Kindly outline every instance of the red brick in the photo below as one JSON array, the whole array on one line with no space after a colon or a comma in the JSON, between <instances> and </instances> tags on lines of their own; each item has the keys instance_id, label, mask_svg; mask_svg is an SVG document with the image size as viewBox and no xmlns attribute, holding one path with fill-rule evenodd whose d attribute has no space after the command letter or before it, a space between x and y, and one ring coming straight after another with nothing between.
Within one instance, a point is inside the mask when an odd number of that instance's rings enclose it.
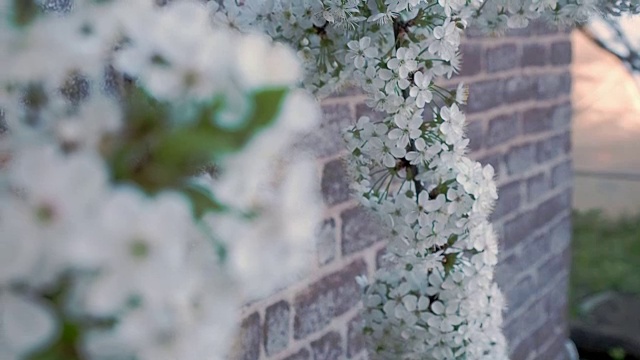
<instances>
[{"instance_id":1,"label":"red brick","mask_svg":"<svg viewBox=\"0 0 640 360\"><path fill-rule=\"evenodd\" d=\"M346 165L342 159L336 159L325 164L322 177L321 184L322 195L326 205L331 206L350 200L350 179L347 174Z\"/></svg>"},{"instance_id":2,"label":"red brick","mask_svg":"<svg viewBox=\"0 0 640 360\"><path fill-rule=\"evenodd\" d=\"M550 180L545 173L539 173L527 179L526 183L527 189L527 202L534 202L541 196L548 192L551 187L550 184Z\"/></svg>"},{"instance_id":3,"label":"red brick","mask_svg":"<svg viewBox=\"0 0 640 360\"><path fill-rule=\"evenodd\" d=\"M489 80L473 83L469 85L469 96L467 106L467 111L470 113L480 112L500 105L504 103L504 91L505 81L496 79L494 80Z\"/></svg>"},{"instance_id":4,"label":"red brick","mask_svg":"<svg viewBox=\"0 0 640 360\"><path fill-rule=\"evenodd\" d=\"M526 211L518 214L514 219L507 221L504 225L504 236L501 238L503 247L502 251L514 248L521 242L532 234L537 228L532 220L534 213L533 211Z\"/></svg>"},{"instance_id":5,"label":"red brick","mask_svg":"<svg viewBox=\"0 0 640 360\"><path fill-rule=\"evenodd\" d=\"M566 351L565 346L566 338L556 337L552 338L552 342L543 350L537 353L534 360L551 360L566 359Z\"/></svg>"},{"instance_id":6,"label":"red brick","mask_svg":"<svg viewBox=\"0 0 640 360\"><path fill-rule=\"evenodd\" d=\"M509 103L515 103L535 99L537 95L537 78L529 76L517 75L509 78L505 81L505 101Z\"/></svg>"},{"instance_id":7,"label":"red brick","mask_svg":"<svg viewBox=\"0 0 640 360\"><path fill-rule=\"evenodd\" d=\"M551 183L552 187L555 188L560 186L566 184L572 183L573 179L573 172L572 163L571 159L557 165L552 168Z\"/></svg>"},{"instance_id":8,"label":"red brick","mask_svg":"<svg viewBox=\"0 0 640 360\"><path fill-rule=\"evenodd\" d=\"M527 269L527 268L522 261L522 256L515 252L512 252L509 256L500 259L495 269L495 279L497 283L503 291L511 286L517 276Z\"/></svg>"},{"instance_id":9,"label":"red brick","mask_svg":"<svg viewBox=\"0 0 640 360\"><path fill-rule=\"evenodd\" d=\"M537 299L530 304L525 310L519 309L518 316L507 315L504 330L505 336L512 342L517 339L523 339L527 337L538 327L546 321L547 315L544 309L544 301ZM510 309L509 314L515 313L514 309ZM533 299L536 294L530 294Z\"/></svg>"},{"instance_id":10,"label":"red brick","mask_svg":"<svg viewBox=\"0 0 640 360\"><path fill-rule=\"evenodd\" d=\"M554 255L549 258L549 260L539 266L537 270L538 281L544 284L551 282L556 279L561 273L568 271L569 259L570 252L567 248L562 254L558 255Z\"/></svg>"},{"instance_id":11,"label":"red brick","mask_svg":"<svg viewBox=\"0 0 640 360\"><path fill-rule=\"evenodd\" d=\"M546 74L540 75L537 79L537 92L538 98L543 100L556 98L570 94L571 88L571 73L567 71L559 74Z\"/></svg>"},{"instance_id":12,"label":"red brick","mask_svg":"<svg viewBox=\"0 0 640 360\"><path fill-rule=\"evenodd\" d=\"M572 110L570 103L562 103L549 107L535 108L528 110L523 113L523 127L525 133L538 133L553 130L561 130L568 129L570 126Z\"/></svg>"},{"instance_id":13,"label":"red brick","mask_svg":"<svg viewBox=\"0 0 640 360\"><path fill-rule=\"evenodd\" d=\"M311 348L313 355L313 360L334 360L339 359L344 357L344 351L343 342L340 334L334 331L333 331L326 334L319 339L315 341L311 342Z\"/></svg>"},{"instance_id":14,"label":"red brick","mask_svg":"<svg viewBox=\"0 0 640 360\"><path fill-rule=\"evenodd\" d=\"M383 226L375 214L364 208L359 206L354 208L348 209L342 212L342 242L341 246L343 255L348 255L359 251L365 249L378 242L386 239L390 236L390 231Z\"/></svg>"},{"instance_id":15,"label":"red brick","mask_svg":"<svg viewBox=\"0 0 640 360\"><path fill-rule=\"evenodd\" d=\"M361 260L357 260L342 269L326 276L316 282L311 284L296 296L294 303L295 312L294 321L294 339L302 339L325 328L334 318L343 314L360 302L361 291L355 280L355 276L367 274L366 264Z\"/></svg>"},{"instance_id":16,"label":"red brick","mask_svg":"<svg viewBox=\"0 0 640 360\"><path fill-rule=\"evenodd\" d=\"M262 339L262 329L260 321L260 316L256 311L248 316L242 321L237 339L238 342L235 348L236 352L232 353L230 358L233 360L254 360L259 358Z\"/></svg>"},{"instance_id":17,"label":"red brick","mask_svg":"<svg viewBox=\"0 0 640 360\"><path fill-rule=\"evenodd\" d=\"M337 234L335 220L332 218L324 221L318 230L317 236L316 247L317 257L319 265L325 265L333 261L336 255L336 238Z\"/></svg>"},{"instance_id":18,"label":"red brick","mask_svg":"<svg viewBox=\"0 0 640 360\"><path fill-rule=\"evenodd\" d=\"M466 41L461 44L460 49L462 57L462 67L460 72L457 76L470 76L475 75L481 72L482 68L483 47L480 44Z\"/></svg>"},{"instance_id":19,"label":"red brick","mask_svg":"<svg viewBox=\"0 0 640 360\"><path fill-rule=\"evenodd\" d=\"M566 40L564 41L556 42L551 45L551 63L555 65L566 65L571 63L572 57L572 45L570 41Z\"/></svg>"},{"instance_id":20,"label":"red brick","mask_svg":"<svg viewBox=\"0 0 640 360\"><path fill-rule=\"evenodd\" d=\"M545 231L545 232L535 236L527 241L522 248L522 257L518 260L521 262L520 266L527 269L531 269L535 264L546 258L553 256L552 251L552 244L553 238L550 232Z\"/></svg>"},{"instance_id":21,"label":"red brick","mask_svg":"<svg viewBox=\"0 0 640 360\"><path fill-rule=\"evenodd\" d=\"M555 253L559 253L563 251L570 246L570 243L572 235L572 228L571 215L567 213L567 215L551 227L549 231L549 236L552 247L551 250Z\"/></svg>"},{"instance_id":22,"label":"red brick","mask_svg":"<svg viewBox=\"0 0 640 360\"><path fill-rule=\"evenodd\" d=\"M532 355L535 351L535 347L533 339L529 337L525 337L522 341L518 342L515 347L511 347L510 355L509 359L514 360L529 360Z\"/></svg>"},{"instance_id":23,"label":"red brick","mask_svg":"<svg viewBox=\"0 0 640 360\"><path fill-rule=\"evenodd\" d=\"M362 333L362 329L363 321L359 315L354 318L348 323L347 340L347 355L350 360L362 352L365 348L365 343L364 336Z\"/></svg>"},{"instance_id":24,"label":"red brick","mask_svg":"<svg viewBox=\"0 0 640 360\"><path fill-rule=\"evenodd\" d=\"M511 147L505 156L507 170L510 175L518 175L531 169L536 163L536 150L534 145L530 143Z\"/></svg>"},{"instance_id":25,"label":"red brick","mask_svg":"<svg viewBox=\"0 0 640 360\"><path fill-rule=\"evenodd\" d=\"M552 160L560 156L568 153L571 149L571 137L570 132L565 132L565 133L548 138L541 141L536 144L536 157L538 162L541 163Z\"/></svg>"},{"instance_id":26,"label":"red brick","mask_svg":"<svg viewBox=\"0 0 640 360\"><path fill-rule=\"evenodd\" d=\"M563 192L548 199L538 205L534 211L534 217L530 220L538 229L548 223L559 215L568 211L571 207L571 188Z\"/></svg>"},{"instance_id":27,"label":"red brick","mask_svg":"<svg viewBox=\"0 0 640 360\"><path fill-rule=\"evenodd\" d=\"M551 114L550 114L553 130L560 130L569 129L571 125L572 114L573 110L572 104L569 102L568 102L557 105L551 109Z\"/></svg>"},{"instance_id":28,"label":"red brick","mask_svg":"<svg viewBox=\"0 0 640 360\"><path fill-rule=\"evenodd\" d=\"M290 318L290 305L285 301L280 301L268 307L265 312L264 333L264 347L267 355L273 355L283 350L288 346L290 334L289 328Z\"/></svg>"},{"instance_id":29,"label":"red brick","mask_svg":"<svg viewBox=\"0 0 640 360\"><path fill-rule=\"evenodd\" d=\"M318 129L301 140L298 146L309 147L317 156L327 156L335 154L345 149L344 141L341 134L342 130L353 123L351 112L348 104L336 104L326 105L322 105L323 118Z\"/></svg>"},{"instance_id":30,"label":"red brick","mask_svg":"<svg viewBox=\"0 0 640 360\"><path fill-rule=\"evenodd\" d=\"M304 348L289 356L282 360L310 360L311 358L311 353L306 349Z\"/></svg>"},{"instance_id":31,"label":"red brick","mask_svg":"<svg viewBox=\"0 0 640 360\"><path fill-rule=\"evenodd\" d=\"M370 118L372 122L380 122L386 118L386 113L377 111L368 107L365 103L360 103L356 105L356 120L363 116L366 116Z\"/></svg>"},{"instance_id":32,"label":"red brick","mask_svg":"<svg viewBox=\"0 0 640 360\"><path fill-rule=\"evenodd\" d=\"M499 196L494 211L491 216L491 219L495 221L508 215L517 212L521 203L521 181L513 181L499 187L498 192Z\"/></svg>"},{"instance_id":33,"label":"red brick","mask_svg":"<svg viewBox=\"0 0 640 360\"><path fill-rule=\"evenodd\" d=\"M506 304L510 311L515 312L519 310L524 304L530 300L532 296L535 296L535 281L529 274L516 282L509 288L505 289L504 293L506 300Z\"/></svg>"},{"instance_id":34,"label":"red brick","mask_svg":"<svg viewBox=\"0 0 640 360\"><path fill-rule=\"evenodd\" d=\"M490 120L488 124L488 129L485 142L487 147L493 147L505 143L519 135L521 133L520 126L520 119L517 113L507 113L509 114L500 115Z\"/></svg>"},{"instance_id":35,"label":"red brick","mask_svg":"<svg viewBox=\"0 0 640 360\"><path fill-rule=\"evenodd\" d=\"M551 118L549 112L549 108L534 108L528 110L523 113L523 129L525 134L538 133L552 130L553 127L551 122Z\"/></svg>"},{"instance_id":36,"label":"red brick","mask_svg":"<svg viewBox=\"0 0 640 360\"><path fill-rule=\"evenodd\" d=\"M473 151L477 151L483 148L485 135L484 130L484 121L480 119L468 122L466 129L466 133L469 140L468 149L473 152Z\"/></svg>"},{"instance_id":37,"label":"red brick","mask_svg":"<svg viewBox=\"0 0 640 360\"><path fill-rule=\"evenodd\" d=\"M486 49L486 59L485 66L488 72L495 72L507 70L520 66L520 53L517 46L514 44L505 44Z\"/></svg>"},{"instance_id":38,"label":"red brick","mask_svg":"<svg viewBox=\"0 0 640 360\"><path fill-rule=\"evenodd\" d=\"M547 64L549 56L547 46L536 43L531 44L527 44L523 45L522 66L543 66Z\"/></svg>"}]
</instances>

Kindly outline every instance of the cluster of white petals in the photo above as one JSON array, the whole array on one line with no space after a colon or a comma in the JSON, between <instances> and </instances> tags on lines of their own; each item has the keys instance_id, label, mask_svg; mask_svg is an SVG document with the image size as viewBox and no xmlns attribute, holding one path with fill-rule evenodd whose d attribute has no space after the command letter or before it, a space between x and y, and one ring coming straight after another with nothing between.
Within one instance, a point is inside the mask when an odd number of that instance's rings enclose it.
<instances>
[{"instance_id":1,"label":"cluster of white petals","mask_svg":"<svg viewBox=\"0 0 640 360\"><path fill-rule=\"evenodd\" d=\"M199 1L179 1L161 7L147 0L75 1L70 9L49 9L38 1L0 0L0 201L0 359L9 360L27 359L42 350L57 358L179 360L225 359L238 327L240 306L249 298L268 293L305 269L321 210L313 162L284 156L300 135L314 127L319 117L318 106L309 94L296 89L303 71L294 51L259 34L243 35L222 26L214 26L208 8ZM216 167L211 171L180 174L181 183L163 182L166 168L145 169L146 164L181 164L182 156L203 148L212 149L202 161ZM196 198L216 203L198 215ZM203 130L194 137L182 137L196 122ZM147 131L143 148L134 139ZM259 125L247 129L247 118ZM169 144L152 153L155 145ZM246 143L225 143L237 138Z\"/></svg>"},{"instance_id":2,"label":"cluster of white petals","mask_svg":"<svg viewBox=\"0 0 640 360\"><path fill-rule=\"evenodd\" d=\"M298 54L305 63L305 86L320 97L354 83L366 93L366 103L375 115L361 117L354 126L344 131L353 181L352 187L364 206L378 213L390 231L387 249L388 266L376 272L370 283L364 278L357 279L364 289L364 333L372 359L477 359L496 360L507 359L507 345L501 329L504 300L493 278L498 246L495 233L488 219L497 198L493 167L480 165L466 156L468 140L465 136L465 116L462 109L468 93L462 84L453 90L438 85L460 70L460 43L464 30L472 23L489 33L500 34L510 28L523 28L536 18L557 25L584 22L595 13L637 12L638 1L558 0L338 0L304 1L294 0L244 1L244 6L225 0L222 7L215 7L213 18L229 19L243 13L247 16L236 27L241 31L262 31L299 49Z\"/></svg>"}]
</instances>

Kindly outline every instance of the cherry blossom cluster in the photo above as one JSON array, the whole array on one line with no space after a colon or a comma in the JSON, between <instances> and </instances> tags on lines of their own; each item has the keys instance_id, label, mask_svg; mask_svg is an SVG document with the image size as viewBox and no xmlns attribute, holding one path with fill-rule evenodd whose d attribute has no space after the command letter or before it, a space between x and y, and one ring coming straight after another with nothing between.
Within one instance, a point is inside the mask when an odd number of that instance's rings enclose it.
<instances>
[{"instance_id":1,"label":"cherry blossom cluster","mask_svg":"<svg viewBox=\"0 0 640 360\"><path fill-rule=\"evenodd\" d=\"M73 8L47 9L41 1L0 0L0 358L4 360L32 359L45 354L47 359L108 359L191 360L225 359L239 323L239 308L247 299L263 295L304 270L321 210L312 162L284 155L299 135L311 129L318 120L318 107L311 96L297 88L303 70L294 51L259 34L243 35L212 25L206 6L199 2L179 1L160 8L148 0L74 1Z\"/></svg>"},{"instance_id":2,"label":"cherry blossom cluster","mask_svg":"<svg viewBox=\"0 0 640 360\"><path fill-rule=\"evenodd\" d=\"M497 244L495 235L487 219L497 195L491 166L483 167L465 156L468 141L464 136L465 117L460 108L467 98L464 86L448 89L438 85L438 79L449 77L459 68L458 49L462 33L472 13L463 6L452 2L441 6L417 5L414 9L404 8L398 12L411 12L416 15L391 23L396 43L385 58L370 57L362 68L356 68L358 83L367 93L370 106L379 114L375 120L364 116L345 135L350 153L356 191L363 204L381 214L391 232L387 250L391 265L376 272L371 285L361 279L364 291L364 329L373 359L422 359L426 353L433 359L506 359L506 342L501 330L503 299L493 280L493 269L497 261Z\"/></svg>"},{"instance_id":3,"label":"cherry blossom cluster","mask_svg":"<svg viewBox=\"0 0 640 360\"><path fill-rule=\"evenodd\" d=\"M352 83L363 90L373 115L361 117L354 126L344 131L355 193L363 205L379 214L389 230L387 252L388 266L376 272L370 283L365 277L357 279L364 291L363 304L364 332L371 359L507 359L507 345L501 329L504 300L494 280L494 270L497 260L497 238L488 219L497 196L493 167L480 165L466 156L468 141L464 133L465 117L462 111L467 95L464 85L450 88L439 85L461 69L459 46L463 31L472 23L489 33L500 34L510 28L523 28L536 19L558 25L582 23L595 13L629 12L637 8L637 1L557 0L288 0L244 0L241 5L232 0L211 2L214 21L245 32L259 30L296 48L305 65L305 86L321 98Z\"/></svg>"}]
</instances>

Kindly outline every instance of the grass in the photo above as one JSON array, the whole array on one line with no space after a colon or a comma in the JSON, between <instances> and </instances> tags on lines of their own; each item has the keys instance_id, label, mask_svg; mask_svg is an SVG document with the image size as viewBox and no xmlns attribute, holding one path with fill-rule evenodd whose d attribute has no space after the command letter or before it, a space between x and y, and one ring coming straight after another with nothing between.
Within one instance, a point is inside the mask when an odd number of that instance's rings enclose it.
<instances>
[{"instance_id":1,"label":"grass","mask_svg":"<svg viewBox=\"0 0 640 360\"><path fill-rule=\"evenodd\" d=\"M627 293L640 294L640 215L612 219L607 217L599 211L574 212L573 221L573 248L570 301L573 315L578 315L578 304L585 296L608 290L612 290Z\"/></svg>"}]
</instances>

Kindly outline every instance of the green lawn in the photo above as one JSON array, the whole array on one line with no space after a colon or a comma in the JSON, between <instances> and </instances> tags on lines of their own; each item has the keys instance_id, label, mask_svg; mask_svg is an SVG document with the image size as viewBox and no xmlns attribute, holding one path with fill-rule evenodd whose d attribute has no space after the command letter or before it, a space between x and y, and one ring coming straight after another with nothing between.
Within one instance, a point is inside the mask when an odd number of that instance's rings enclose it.
<instances>
[{"instance_id":1,"label":"green lawn","mask_svg":"<svg viewBox=\"0 0 640 360\"><path fill-rule=\"evenodd\" d=\"M613 290L622 292L640 294L640 215L614 219L608 218L599 212L592 211L590 212L574 212L573 221L573 258L571 278L571 306L573 314L577 315L577 306L580 299L587 295L607 290Z\"/></svg>"}]
</instances>

